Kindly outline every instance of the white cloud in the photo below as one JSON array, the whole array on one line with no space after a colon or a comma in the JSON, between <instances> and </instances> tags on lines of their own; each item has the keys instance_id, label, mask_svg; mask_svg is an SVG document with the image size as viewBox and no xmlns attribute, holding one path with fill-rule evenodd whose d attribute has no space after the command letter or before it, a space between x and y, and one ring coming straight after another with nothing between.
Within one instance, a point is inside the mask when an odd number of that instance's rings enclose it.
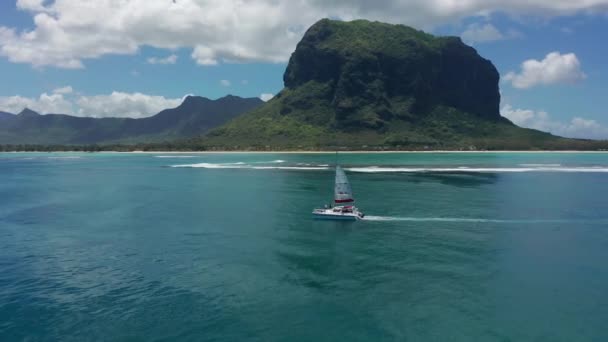
<instances>
[{"instance_id":1,"label":"white cloud","mask_svg":"<svg viewBox=\"0 0 608 342\"><path fill-rule=\"evenodd\" d=\"M478 24L471 24L461 35L462 39L466 42L472 43L479 42L486 42L500 40L504 39L504 35L494 26L491 24L480 25Z\"/></svg>"},{"instance_id":2,"label":"white cloud","mask_svg":"<svg viewBox=\"0 0 608 342\"><path fill-rule=\"evenodd\" d=\"M306 28L321 18L329 17L347 20L358 18L406 24L425 29L471 17L488 16L494 13L504 13L508 15L549 17L583 13L607 12L608 0L586 0L582 1L562 0L469 0L465 1L445 0L363 0L359 1L341 0L328 1L314 0L286 1L270 0L245 1L239 0L129 0L80 1L62 0L49 1L39 0L19 0L16 7L33 16L34 28L21 31L0 25L0 55L16 63L27 63L37 67L52 66L67 68L82 68L84 60L111 54L135 54L142 45L163 49L192 48L192 59L202 65L212 65L224 62L285 62Z\"/></svg>"},{"instance_id":3,"label":"white cloud","mask_svg":"<svg viewBox=\"0 0 608 342\"><path fill-rule=\"evenodd\" d=\"M501 115L509 119L519 126L535 129L566 137L577 138L600 139L608 139L608 127L601 124L594 120L577 117L572 118L570 121L566 122L555 120L545 111L536 111L525 109L516 109L509 105L504 105L501 109Z\"/></svg>"},{"instance_id":4,"label":"white cloud","mask_svg":"<svg viewBox=\"0 0 608 342\"><path fill-rule=\"evenodd\" d=\"M540 61L532 59L524 61L521 66L521 73L510 72L505 75L504 79L511 82L513 87L521 89L525 89L539 85L547 85L565 83L573 83L585 79L586 75L582 72L580 63L577 57L574 53L562 54L558 52L550 52L544 59Z\"/></svg>"},{"instance_id":5,"label":"white cloud","mask_svg":"<svg viewBox=\"0 0 608 342\"><path fill-rule=\"evenodd\" d=\"M110 94L87 96L83 95L75 96L68 93L55 93L51 94L43 93L38 98L32 97L14 96L0 97L0 111L14 113L18 113L26 107L42 114L56 113L57 114L68 114L77 116L98 117L126 117L139 118L153 115L164 109L176 107L182 102L183 98L166 98L162 96L156 96L138 93L113 92ZM68 86L60 89L67 90Z\"/></svg>"},{"instance_id":6,"label":"white cloud","mask_svg":"<svg viewBox=\"0 0 608 342\"><path fill-rule=\"evenodd\" d=\"M43 4L46 0L17 0L16 6L20 9L30 11L44 11L46 10Z\"/></svg>"},{"instance_id":7,"label":"white cloud","mask_svg":"<svg viewBox=\"0 0 608 342\"><path fill-rule=\"evenodd\" d=\"M232 83L228 80L222 79L224 80L220 80L220 85L224 86L225 87L229 87L231 84Z\"/></svg>"},{"instance_id":8,"label":"white cloud","mask_svg":"<svg viewBox=\"0 0 608 342\"><path fill-rule=\"evenodd\" d=\"M70 86L64 86L66 87L62 87L54 89L53 92L55 94L69 94L73 92L73 88Z\"/></svg>"},{"instance_id":9,"label":"white cloud","mask_svg":"<svg viewBox=\"0 0 608 342\"><path fill-rule=\"evenodd\" d=\"M82 96L78 97L75 102L78 108L76 114L80 116L105 117L124 117L139 118L153 115L164 109L176 107L182 102L182 98L166 98L162 96L155 96L138 93L127 93L115 91L108 95Z\"/></svg>"},{"instance_id":10,"label":"white cloud","mask_svg":"<svg viewBox=\"0 0 608 342\"><path fill-rule=\"evenodd\" d=\"M263 93L260 95L260 99L264 101L265 102L266 102L273 98L274 96L274 94L267 93Z\"/></svg>"},{"instance_id":11,"label":"white cloud","mask_svg":"<svg viewBox=\"0 0 608 342\"><path fill-rule=\"evenodd\" d=\"M480 43L496 41L500 40L511 39L521 37L521 33L513 29L509 30L505 33L501 32L493 25L489 23L483 24L484 25L475 23L468 26L466 30L461 34L462 39L468 43Z\"/></svg>"},{"instance_id":12,"label":"white cloud","mask_svg":"<svg viewBox=\"0 0 608 342\"><path fill-rule=\"evenodd\" d=\"M15 114L21 112L25 107L40 113L51 113L72 114L74 113L72 103L65 98L63 94L56 93L52 94L44 93L37 98L22 97L18 95L14 96L0 96L0 111L3 111Z\"/></svg>"},{"instance_id":13,"label":"white cloud","mask_svg":"<svg viewBox=\"0 0 608 342\"><path fill-rule=\"evenodd\" d=\"M244 85L248 85L249 81L244 79L245 80L241 80L241 84Z\"/></svg>"},{"instance_id":14,"label":"white cloud","mask_svg":"<svg viewBox=\"0 0 608 342\"><path fill-rule=\"evenodd\" d=\"M153 57L147 58L147 63L152 64L161 64L165 65L170 64L174 64L177 62L178 56L174 54L171 54L165 58Z\"/></svg>"},{"instance_id":15,"label":"white cloud","mask_svg":"<svg viewBox=\"0 0 608 342\"><path fill-rule=\"evenodd\" d=\"M561 32L566 34L570 34L574 33L574 30L570 27L566 27L568 26L560 28L560 30Z\"/></svg>"}]
</instances>

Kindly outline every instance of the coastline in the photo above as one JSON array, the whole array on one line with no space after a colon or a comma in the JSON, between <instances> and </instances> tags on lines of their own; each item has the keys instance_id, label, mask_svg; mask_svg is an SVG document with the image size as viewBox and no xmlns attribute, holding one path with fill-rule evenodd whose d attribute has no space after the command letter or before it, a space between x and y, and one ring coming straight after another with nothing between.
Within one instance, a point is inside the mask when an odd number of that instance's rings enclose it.
<instances>
[{"instance_id":1,"label":"coastline","mask_svg":"<svg viewBox=\"0 0 608 342\"><path fill-rule=\"evenodd\" d=\"M586 151L566 150L544 151L526 151L508 150L486 151L458 151L446 150L418 151L414 150L410 151L397 150L377 151L355 150L357 151L197 151L193 152L181 151L137 151L121 152L101 151L98 153L117 153L152 154L166 153L167 154L250 154L333 154L337 153L344 154L426 154L461 153L466 154L487 153L542 153L608 153L608 151Z\"/></svg>"},{"instance_id":2,"label":"coastline","mask_svg":"<svg viewBox=\"0 0 608 342\"><path fill-rule=\"evenodd\" d=\"M300 151L295 151L291 150L285 151L249 151L245 150L241 151L77 151L10 151L0 152L0 154L4 153L8 154L13 153L78 153L115 154L332 154L336 153L345 154L452 154L450 153L465 154L520 153L532 154L549 153L580 153L603 154L608 154L608 151L589 151L567 150L546 150L523 151L519 150L471 151L437 150L425 150L427 151L413 150L409 151L401 150L371 151L364 150L342 151L310 151L306 150Z\"/></svg>"}]
</instances>

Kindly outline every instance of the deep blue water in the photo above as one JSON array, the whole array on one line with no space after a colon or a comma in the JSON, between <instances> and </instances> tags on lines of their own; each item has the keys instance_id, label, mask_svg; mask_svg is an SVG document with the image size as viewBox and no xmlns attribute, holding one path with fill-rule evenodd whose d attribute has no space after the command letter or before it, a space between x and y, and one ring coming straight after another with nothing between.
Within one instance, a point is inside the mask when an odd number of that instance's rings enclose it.
<instances>
[{"instance_id":1,"label":"deep blue water","mask_svg":"<svg viewBox=\"0 0 608 342\"><path fill-rule=\"evenodd\" d=\"M358 206L370 219L355 223L311 220L310 211L331 199L334 154L144 154L0 153L0 341L204 341L608 341L608 154L557 153L387 154L340 154L339 159L351 181Z\"/></svg>"}]
</instances>

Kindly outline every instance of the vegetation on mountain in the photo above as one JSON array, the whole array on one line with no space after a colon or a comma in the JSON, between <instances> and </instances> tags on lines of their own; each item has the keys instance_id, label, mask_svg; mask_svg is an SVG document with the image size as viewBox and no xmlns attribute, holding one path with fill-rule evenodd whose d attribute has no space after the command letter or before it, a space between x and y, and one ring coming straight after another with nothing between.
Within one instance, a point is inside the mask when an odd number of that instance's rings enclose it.
<instances>
[{"instance_id":1,"label":"vegetation on mountain","mask_svg":"<svg viewBox=\"0 0 608 342\"><path fill-rule=\"evenodd\" d=\"M31 144L75 145L120 143L125 144L181 139L203 134L210 129L221 125L240 114L255 108L264 103L258 98L243 98L229 95L222 98L214 100L196 96L188 96L178 107L164 110L153 116L139 119L125 118L103 118L77 117L60 114L53 114L41 115L29 109L25 109L17 115L6 113L0 113L0 144Z\"/></svg>"},{"instance_id":2,"label":"vegetation on mountain","mask_svg":"<svg viewBox=\"0 0 608 342\"><path fill-rule=\"evenodd\" d=\"M542 132L518 127L500 115L499 74L491 62L479 56L475 49L465 44L458 37L437 37L406 26L360 20L346 22L324 19L310 27L292 55L284 75L285 88L266 104L233 120L221 127L214 129L195 143L202 148L212 149L423 149L534 149L607 147L608 143L594 143L590 141L566 139Z\"/></svg>"}]
</instances>

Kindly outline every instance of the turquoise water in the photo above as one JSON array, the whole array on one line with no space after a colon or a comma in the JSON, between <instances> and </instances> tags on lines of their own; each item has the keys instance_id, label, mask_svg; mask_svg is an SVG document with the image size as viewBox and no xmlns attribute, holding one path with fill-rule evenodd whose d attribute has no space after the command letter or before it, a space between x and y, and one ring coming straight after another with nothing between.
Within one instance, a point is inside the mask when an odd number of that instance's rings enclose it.
<instances>
[{"instance_id":1,"label":"turquoise water","mask_svg":"<svg viewBox=\"0 0 608 342\"><path fill-rule=\"evenodd\" d=\"M350 179L359 208L367 214L368 221L354 222L313 221L309 212L330 199L333 183L333 154L0 154L0 341L152 341L156 340L223 341L608 341L608 154L523 154L509 153L443 154L342 154L339 158Z\"/></svg>"}]
</instances>

